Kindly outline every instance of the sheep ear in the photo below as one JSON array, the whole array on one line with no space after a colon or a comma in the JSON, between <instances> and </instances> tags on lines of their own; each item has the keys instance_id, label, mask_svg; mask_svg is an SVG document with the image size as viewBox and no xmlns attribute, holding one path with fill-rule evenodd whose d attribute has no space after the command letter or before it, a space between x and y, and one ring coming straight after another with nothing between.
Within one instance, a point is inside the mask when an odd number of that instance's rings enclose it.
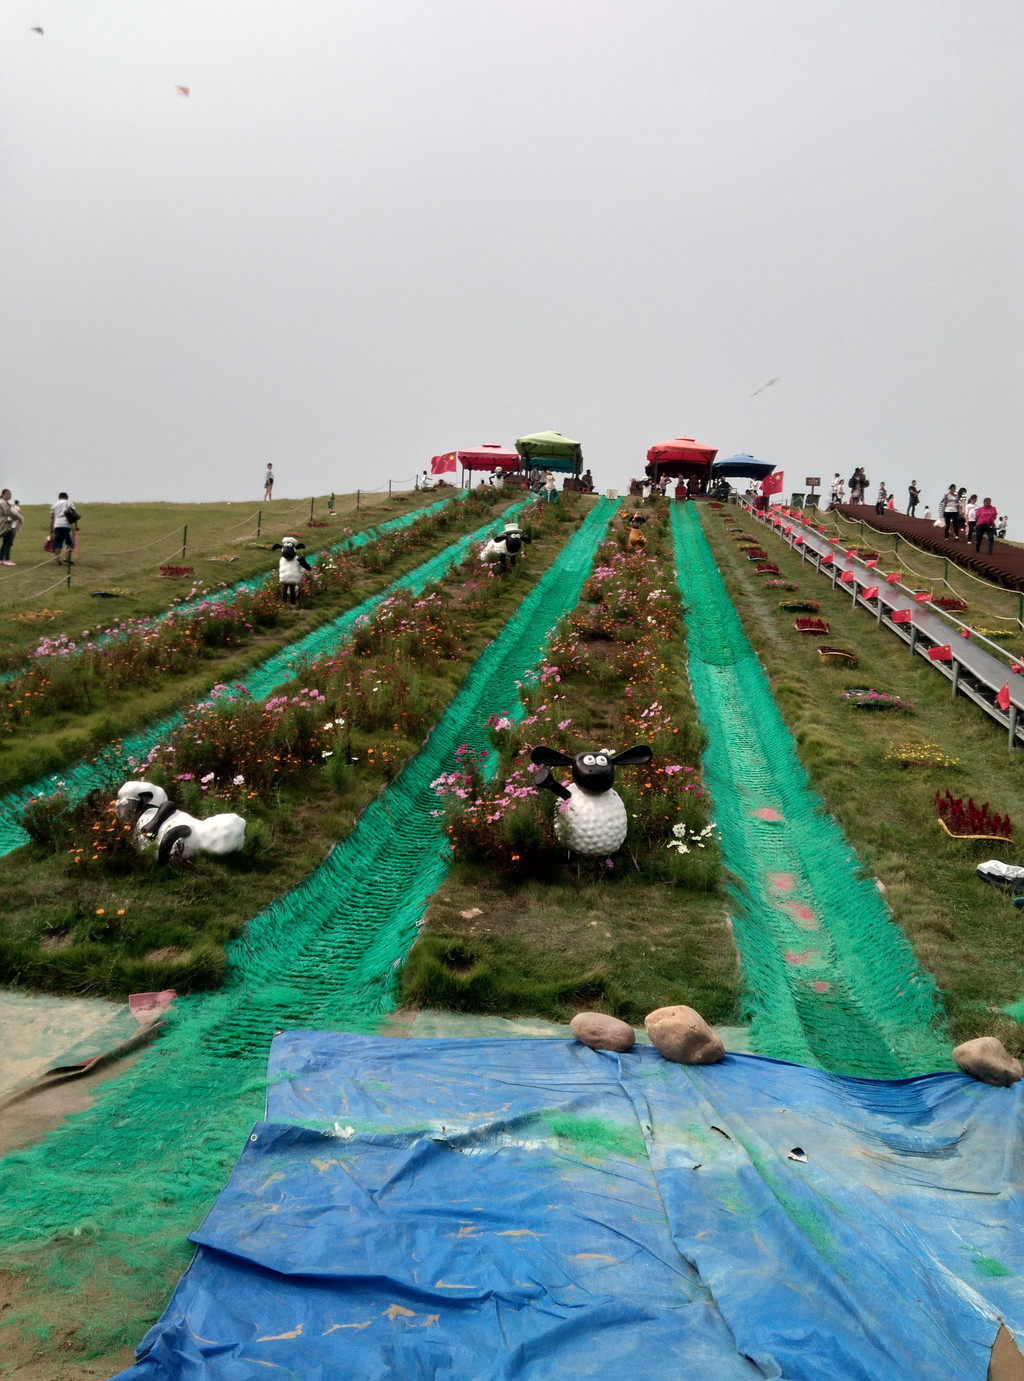
<instances>
[{"instance_id":1,"label":"sheep ear","mask_svg":"<svg viewBox=\"0 0 1024 1381\"><path fill-rule=\"evenodd\" d=\"M538 745L531 751L531 761L536 764L548 767L557 766L573 766L574 759L560 750L544 745Z\"/></svg>"},{"instance_id":2,"label":"sheep ear","mask_svg":"<svg viewBox=\"0 0 1024 1381\"><path fill-rule=\"evenodd\" d=\"M271 550L282 550L284 545L280 543L276 543L272 545Z\"/></svg>"},{"instance_id":3,"label":"sheep ear","mask_svg":"<svg viewBox=\"0 0 1024 1381\"><path fill-rule=\"evenodd\" d=\"M611 759L613 765L617 767L623 766L645 765L651 762L653 754L651 748L646 745L638 745L638 746L622 751Z\"/></svg>"},{"instance_id":4,"label":"sheep ear","mask_svg":"<svg viewBox=\"0 0 1024 1381\"><path fill-rule=\"evenodd\" d=\"M149 805L152 800L153 795L153 791L143 791L136 794L136 800L144 807Z\"/></svg>"}]
</instances>

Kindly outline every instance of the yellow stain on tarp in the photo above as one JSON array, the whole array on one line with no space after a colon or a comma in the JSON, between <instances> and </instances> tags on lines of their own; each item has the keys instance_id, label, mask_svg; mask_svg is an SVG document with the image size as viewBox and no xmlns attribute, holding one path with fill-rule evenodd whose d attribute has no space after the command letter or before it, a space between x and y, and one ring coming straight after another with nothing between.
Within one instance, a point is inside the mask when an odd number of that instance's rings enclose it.
<instances>
[{"instance_id":1,"label":"yellow stain on tarp","mask_svg":"<svg viewBox=\"0 0 1024 1381\"><path fill-rule=\"evenodd\" d=\"M415 1313L395 1303L393 1303L384 1313L392 1322L398 1317L415 1318Z\"/></svg>"},{"instance_id":2,"label":"yellow stain on tarp","mask_svg":"<svg viewBox=\"0 0 1024 1381\"><path fill-rule=\"evenodd\" d=\"M303 1327L301 1322L294 1330L277 1335L268 1335L260 1337L256 1340L258 1342L284 1340L288 1340L297 1338L301 1335Z\"/></svg>"},{"instance_id":3,"label":"yellow stain on tarp","mask_svg":"<svg viewBox=\"0 0 1024 1381\"><path fill-rule=\"evenodd\" d=\"M493 1235L504 1237L519 1237L524 1236L537 1237L539 1236L530 1230L522 1229L518 1230L504 1230Z\"/></svg>"},{"instance_id":4,"label":"yellow stain on tarp","mask_svg":"<svg viewBox=\"0 0 1024 1381\"><path fill-rule=\"evenodd\" d=\"M446 1283L439 1279L435 1284L435 1288L459 1289L470 1290L477 1288L470 1285L454 1284Z\"/></svg>"},{"instance_id":5,"label":"yellow stain on tarp","mask_svg":"<svg viewBox=\"0 0 1024 1381\"><path fill-rule=\"evenodd\" d=\"M470 1224L460 1228L458 1232L454 1234L446 1234L447 1237L462 1238L478 1235L477 1224Z\"/></svg>"},{"instance_id":6,"label":"yellow stain on tarp","mask_svg":"<svg viewBox=\"0 0 1024 1381\"><path fill-rule=\"evenodd\" d=\"M572 1259L577 1260L600 1260L614 1263L617 1260L611 1256L601 1254L589 1253L576 1254Z\"/></svg>"},{"instance_id":7,"label":"yellow stain on tarp","mask_svg":"<svg viewBox=\"0 0 1024 1381\"><path fill-rule=\"evenodd\" d=\"M325 1331L321 1336L326 1336L336 1330L349 1329L349 1328L359 1330L363 1329L369 1326L372 1320L368 1320L364 1322L346 1324L342 1325L338 1324L333 1325Z\"/></svg>"},{"instance_id":8,"label":"yellow stain on tarp","mask_svg":"<svg viewBox=\"0 0 1024 1381\"><path fill-rule=\"evenodd\" d=\"M328 1159L312 1158L311 1163L317 1168L320 1173L324 1172L332 1166L342 1166L342 1161L335 1159Z\"/></svg>"},{"instance_id":9,"label":"yellow stain on tarp","mask_svg":"<svg viewBox=\"0 0 1024 1381\"><path fill-rule=\"evenodd\" d=\"M285 1172L277 1172L270 1175L259 1188L257 1192L261 1193L268 1188L268 1186L277 1181L285 1178Z\"/></svg>"}]
</instances>

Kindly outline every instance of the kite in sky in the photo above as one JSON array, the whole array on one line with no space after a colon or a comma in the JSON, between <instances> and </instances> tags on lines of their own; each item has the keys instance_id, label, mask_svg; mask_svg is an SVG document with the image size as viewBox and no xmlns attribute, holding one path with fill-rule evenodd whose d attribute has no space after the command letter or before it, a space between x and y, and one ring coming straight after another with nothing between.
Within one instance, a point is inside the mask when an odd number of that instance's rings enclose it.
<instances>
[{"instance_id":1,"label":"kite in sky","mask_svg":"<svg viewBox=\"0 0 1024 1381\"><path fill-rule=\"evenodd\" d=\"M44 28L37 26L31 26L30 31L38 34L42 37L44 34Z\"/></svg>"},{"instance_id":2,"label":"kite in sky","mask_svg":"<svg viewBox=\"0 0 1024 1381\"><path fill-rule=\"evenodd\" d=\"M781 376L775 376L762 385L749 396L753 397L780 381Z\"/></svg>"},{"instance_id":3,"label":"kite in sky","mask_svg":"<svg viewBox=\"0 0 1024 1381\"><path fill-rule=\"evenodd\" d=\"M180 96L187 97L190 95L190 88L187 86L182 86L180 85L176 87L176 91Z\"/></svg>"}]
</instances>

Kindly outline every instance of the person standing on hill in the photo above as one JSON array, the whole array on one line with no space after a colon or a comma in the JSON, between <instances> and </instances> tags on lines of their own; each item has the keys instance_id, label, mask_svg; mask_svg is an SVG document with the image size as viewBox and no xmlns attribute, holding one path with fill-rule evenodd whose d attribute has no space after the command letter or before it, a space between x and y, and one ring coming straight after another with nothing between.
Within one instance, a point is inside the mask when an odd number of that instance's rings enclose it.
<instances>
[{"instance_id":1,"label":"person standing on hill","mask_svg":"<svg viewBox=\"0 0 1024 1381\"><path fill-rule=\"evenodd\" d=\"M875 509L877 514L882 515L884 512L888 498L885 482L881 482L879 486L878 493L876 497Z\"/></svg>"},{"instance_id":2,"label":"person standing on hill","mask_svg":"<svg viewBox=\"0 0 1024 1381\"><path fill-rule=\"evenodd\" d=\"M920 492L915 480L912 480L908 490L908 516L914 517L920 496Z\"/></svg>"},{"instance_id":3,"label":"person standing on hill","mask_svg":"<svg viewBox=\"0 0 1024 1381\"><path fill-rule=\"evenodd\" d=\"M944 539L949 539L951 525L955 525L958 509L958 498L955 484L951 484L942 499L939 510L944 526Z\"/></svg>"},{"instance_id":4,"label":"person standing on hill","mask_svg":"<svg viewBox=\"0 0 1024 1381\"><path fill-rule=\"evenodd\" d=\"M975 544L976 552L980 551L983 536L987 537L987 550L990 555L993 550L997 512L989 497L985 497L982 504L976 511Z\"/></svg>"},{"instance_id":5,"label":"person standing on hill","mask_svg":"<svg viewBox=\"0 0 1024 1381\"><path fill-rule=\"evenodd\" d=\"M66 492L62 491L59 495L56 503L51 506L50 515L50 538L57 563L62 563L60 553L65 545L68 549L68 561L70 561L70 553L75 544L73 534L78 525L78 513Z\"/></svg>"},{"instance_id":6,"label":"person standing on hill","mask_svg":"<svg viewBox=\"0 0 1024 1381\"><path fill-rule=\"evenodd\" d=\"M831 500L833 505L841 504L844 500L844 483L839 472L835 472L831 487Z\"/></svg>"},{"instance_id":7,"label":"person standing on hill","mask_svg":"<svg viewBox=\"0 0 1024 1381\"><path fill-rule=\"evenodd\" d=\"M972 494L967 501L966 510L967 534L966 540L969 546L973 541L975 533L978 498L977 494Z\"/></svg>"},{"instance_id":8,"label":"person standing on hill","mask_svg":"<svg viewBox=\"0 0 1024 1381\"><path fill-rule=\"evenodd\" d=\"M20 511L12 499L10 489L4 488L0 493L0 565L7 566L16 565L10 559L11 547L21 521Z\"/></svg>"},{"instance_id":9,"label":"person standing on hill","mask_svg":"<svg viewBox=\"0 0 1024 1381\"><path fill-rule=\"evenodd\" d=\"M272 494L274 479L273 466L269 462L265 473L264 486L264 493L263 497L266 502L272 500Z\"/></svg>"}]
</instances>

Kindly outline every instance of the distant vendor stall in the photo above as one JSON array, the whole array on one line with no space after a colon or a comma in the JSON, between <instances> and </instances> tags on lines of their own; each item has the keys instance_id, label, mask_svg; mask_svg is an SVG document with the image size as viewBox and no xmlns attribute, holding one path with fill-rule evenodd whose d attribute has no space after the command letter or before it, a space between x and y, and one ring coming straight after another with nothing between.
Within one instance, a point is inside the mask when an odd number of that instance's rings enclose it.
<instances>
[{"instance_id":1,"label":"distant vendor stall","mask_svg":"<svg viewBox=\"0 0 1024 1381\"><path fill-rule=\"evenodd\" d=\"M432 459L431 474L454 473L459 465L462 469L462 487L466 487L465 480L466 474L478 471L492 472L500 469L505 474L517 472L522 468L518 451L505 448L496 443L485 443L477 447L450 452Z\"/></svg>"},{"instance_id":2,"label":"distant vendor stall","mask_svg":"<svg viewBox=\"0 0 1024 1381\"><path fill-rule=\"evenodd\" d=\"M727 481L738 478L748 478L761 483L774 474L776 466L771 462L760 461L748 454L741 453L716 462L712 465L712 484L716 484L721 480ZM779 484L781 488L781 475ZM759 506L765 506L761 502Z\"/></svg>"},{"instance_id":3,"label":"distant vendor stall","mask_svg":"<svg viewBox=\"0 0 1024 1381\"><path fill-rule=\"evenodd\" d=\"M515 446L524 468L546 470L559 473L566 473L578 478L581 472L583 459L581 444L553 431L527 435L517 439Z\"/></svg>"},{"instance_id":4,"label":"distant vendor stall","mask_svg":"<svg viewBox=\"0 0 1024 1381\"><path fill-rule=\"evenodd\" d=\"M701 493L706 492L710 483L711 466L717 453L717 448L702 444L689 437L678 437L652 445L647 454L646 474L657 484L663 477L676 478L686 482L693 482L690 487Z\"/></svg>"}]
</instances>

